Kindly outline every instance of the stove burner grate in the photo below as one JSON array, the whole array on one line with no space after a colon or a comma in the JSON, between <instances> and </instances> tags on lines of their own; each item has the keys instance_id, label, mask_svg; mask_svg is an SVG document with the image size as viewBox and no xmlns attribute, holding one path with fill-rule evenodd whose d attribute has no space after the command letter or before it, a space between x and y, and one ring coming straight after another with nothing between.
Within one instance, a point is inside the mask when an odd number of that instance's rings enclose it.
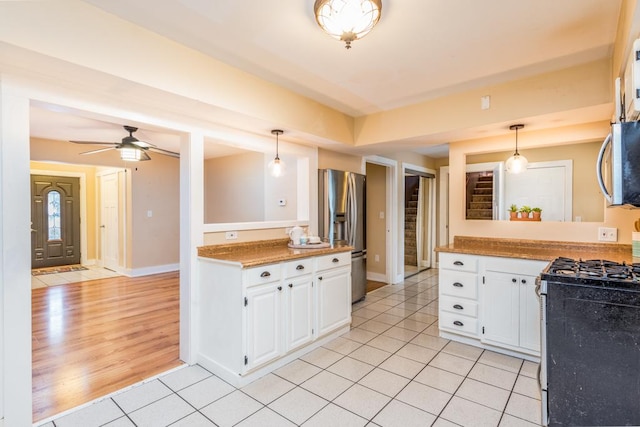
<instances>
[{"instance_id":1,"label":"stove burner grate","mask_svg":"<svg viewBox=\"0 0 640 427\"><path fill-rule=\"evenodd\" d=\"M625 263L619 263L607 260L576 260L561 257L552 262L547 271L550 274L562 277L569 277L593 281L601 281L615 283L640 283L640 263L628 265Z\"/></svg>"}]
</instances>

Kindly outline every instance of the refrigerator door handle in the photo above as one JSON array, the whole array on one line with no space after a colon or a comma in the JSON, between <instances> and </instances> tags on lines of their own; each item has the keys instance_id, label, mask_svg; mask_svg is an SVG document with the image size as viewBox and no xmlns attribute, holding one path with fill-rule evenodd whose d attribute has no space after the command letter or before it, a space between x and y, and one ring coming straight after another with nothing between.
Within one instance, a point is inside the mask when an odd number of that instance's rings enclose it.
<instances>
[{"instance_id":1,"label":"refrigerator door handle","mask_svg":"<svg viewBox=\"0 0 640 427\"><path fill-rule=\"evenodd\" d=\"M355 241L357 228L355 223L357 218L358 212L356 193L355 177L351 172L348 176L348 225L347 223L348 231L348 244L354 247L356 243Z\"/></svg>"}]
</instances>

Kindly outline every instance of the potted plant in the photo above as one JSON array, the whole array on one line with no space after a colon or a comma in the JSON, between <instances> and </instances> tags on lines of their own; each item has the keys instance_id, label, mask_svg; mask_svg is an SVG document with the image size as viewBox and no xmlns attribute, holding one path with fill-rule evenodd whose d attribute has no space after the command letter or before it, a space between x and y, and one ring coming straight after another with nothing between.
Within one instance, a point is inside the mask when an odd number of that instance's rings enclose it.
<instances>
[{"instance_id":1,"label":"potted plant","mask_svg":"<svg viewBox=\"0 0 640 427\"><path fill-rule=\"evenodd\" d=\"M510 217L511 220L517 218L518 209L516 205L514 204L512 204L509 209Z\"/></svg>"},{"instance_id":2,"label":"potted plant","mask_svg":"<svg viewBox=\"0 0 640 427\"><path fill-rule=\"evenodd\" d=\"M540 221L541 219L541 215L542 209L538 207L534 207L531 209L532 213L533 220Z\"/></svg>"},{"instance_id":3,"label":"potted plant","mask_svg":"<svg viewBox=\"0 0 640 427\"><path fill-rule=\"evenodd\" d=\"M529 216L532 210L530 206L524 205L519 209L520 215L521 218L525 219L529 218Z\"/></svg>"}]
</instances>

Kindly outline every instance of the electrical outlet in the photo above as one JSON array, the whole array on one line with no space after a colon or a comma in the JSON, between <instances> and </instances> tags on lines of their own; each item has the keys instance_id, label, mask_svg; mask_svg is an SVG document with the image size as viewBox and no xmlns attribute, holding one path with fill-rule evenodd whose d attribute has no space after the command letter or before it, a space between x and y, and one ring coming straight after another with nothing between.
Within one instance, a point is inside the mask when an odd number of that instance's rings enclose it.
<instances>
[{"instance_id":1,"label":"electrical outlet","mask_svg":"<svg viewBox=\"0 0 640 427\"><path fill-rule=\"evenodd\" d=\"M236 231L229 231L225 233L225 238L228 240L234 240L238 238L238 232Z\"/></svg>"},{"instance_id":2,"label":"electrical outlet","mask_svg":"<svg viewBox=\"0 0 640 427\"><path fill-rule=\"evenodd\" d=\"M598 239L599 241L610 242L616 242L617 240L617 228L603 227L599 227L598 230Z\"/></svg>"},{"instance_id":3,"label":"electrical outlet","mask_svg":"<svg viewBox=\"0 0 640 427\"><path fill-rule=\"evenodd\" d=\"M379 262L380 260L380 258L378 254L375 254L374 256L374 260L375 262Z\"/></svg>"},{"instance_id":4,"label":"electrical outlet","mask_svg":"<svg viewBox=\"0 0 640 427\"><path fill-rule=\"evenodd\" d=\"M287 200L285 199L278 199L278 205L281 206L286 206L287 202Z\"/></svg>"}]
</instances>

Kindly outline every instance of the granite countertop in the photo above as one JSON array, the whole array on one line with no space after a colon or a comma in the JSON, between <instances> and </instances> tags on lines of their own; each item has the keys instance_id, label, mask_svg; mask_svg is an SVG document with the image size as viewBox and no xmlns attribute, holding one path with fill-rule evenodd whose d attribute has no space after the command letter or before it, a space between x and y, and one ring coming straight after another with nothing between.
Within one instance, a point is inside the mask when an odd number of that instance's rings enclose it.
<instances>
[{"instance_id":1,"label":"granite countertop","mask_svg":"<svg viewBox=\"0 0 640 427\"><path fill-rule=\"evenodd\" d=\"M570 242L498 238L455 236L453 244L436 248L437 252L468 254L549 261L559 257L587 260L592 259L601 259L618 262L634 263L631 245L608 243ZM635 262L640 261L636 257Z\"/></svg>"},{"instance_id":2,"label":"granite countertop","mask_svg":"<svg viewBox=\"0 0 640 427\"><path fill-rule=\"evenodd\" d=\"M226 244L211 245L198 247L198 257L209 258L241 264L242 268L248 268L290 260L343 252L350 252L353 248L350 246L334 246L321 248L297 249L288 248L289 238L280 239L264 240L249 242Z\"/></svg>"}]
</instances>

